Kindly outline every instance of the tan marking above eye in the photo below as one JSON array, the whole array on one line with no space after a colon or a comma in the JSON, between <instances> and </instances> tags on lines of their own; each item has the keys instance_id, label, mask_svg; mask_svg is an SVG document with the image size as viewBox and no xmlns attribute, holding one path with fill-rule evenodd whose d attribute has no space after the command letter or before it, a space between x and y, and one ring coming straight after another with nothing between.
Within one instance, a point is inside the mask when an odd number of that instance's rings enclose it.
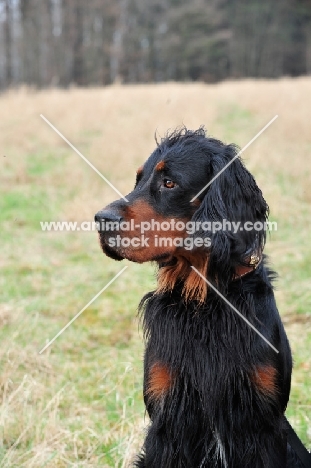
<instances>
[{"instance_id":1,"label":"tan marking above eye","mask_svg":"<svg viewBox=\"0 0 311 468\"><path fill-rule=\"evenodd\" d=\"M141 174L143 170L143 166L141 166L137 169L136 174L139 175Z\"/></svg>"},{"instance_id":2,"label":"tan marking above eye","mask_svg":"<svg viewBox=\"0 0 311 468\"><path fill-rule=\"evenodd\" d=\"M160 161L159 161L155 167L155 168L157 171L161 171L163 170L165 166L165 162L162 160Z\"/></svg>"}]
</instances>

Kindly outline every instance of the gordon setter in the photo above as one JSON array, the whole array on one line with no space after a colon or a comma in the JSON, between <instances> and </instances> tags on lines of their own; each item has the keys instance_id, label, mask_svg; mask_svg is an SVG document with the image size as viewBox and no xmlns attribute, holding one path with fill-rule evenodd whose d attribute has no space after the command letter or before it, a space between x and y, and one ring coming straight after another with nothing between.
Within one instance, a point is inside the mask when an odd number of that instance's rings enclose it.
<instances>
[{"instance_id":1,"label":"gordon setter","mask_svg":"<svg viewBox=\"0 0 311 468\"><path fill-rule=\"evenodd\" d=\"M95 219L100 224L99 231L101 246L105 254L115 260L127 259L139 263L153 261L158 265L158 281L156 290L147 294L141 301L140 308L146 342L144 362L144 400L151 421L142 451L134 463L136 468L281 468L302 466L287 443L287 432L284 415L289 397L292 367L291 350L275 302L272 283L275 275L268 267L264 252L268 206L254 179L238 156L237 148L207 136L203 127L195 131L184 128L176 130L162 139L144 165L138 169L135 189L124 199L115 201L96 214Z\"/></svg>"}]
</instances>

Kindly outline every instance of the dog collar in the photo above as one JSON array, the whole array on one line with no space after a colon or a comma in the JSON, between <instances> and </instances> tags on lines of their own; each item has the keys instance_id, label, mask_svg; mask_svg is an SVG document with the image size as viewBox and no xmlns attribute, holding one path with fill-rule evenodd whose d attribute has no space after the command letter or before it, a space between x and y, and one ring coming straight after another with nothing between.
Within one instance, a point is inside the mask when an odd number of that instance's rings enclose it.
<instances>
[{"instance_id":1,"label":"dog collar","mask_svg":"<svg viewBox=\"0 0 311 468\"><path fill-rule=\"evenodd\" d=\"M257 268L260 264L262 260L262 254L254 253L250 256L250 257L247 265L241 265L235 268L235 274L233 280L236 280L252 272L257 269Z\"/></svg>"}]
</instances>

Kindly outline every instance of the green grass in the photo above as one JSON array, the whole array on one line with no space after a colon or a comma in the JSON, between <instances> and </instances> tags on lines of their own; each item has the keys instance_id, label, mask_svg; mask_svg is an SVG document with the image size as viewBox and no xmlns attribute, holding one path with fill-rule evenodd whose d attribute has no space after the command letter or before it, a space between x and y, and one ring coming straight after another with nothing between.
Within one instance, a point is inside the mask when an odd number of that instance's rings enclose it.
<instances>
[{"instance_id":1,"label":"green grass","mask_svg":"<svg viewBox=\"0 0 311 468\"><path fill-rule=\"evenodd\" d=\"M4 253L0 285L1 289L0 320L4 321L1 330L1 367L9 377L9 384L3 380L3 388L8 385L8 392L15 397L4 401L7 409L1 417L0 444L3 457L0 467L27 466L42 443L45 454L35 466L78 466L121 466L122 444L126 443L126 427L131 428L137 415L143 416L141 381L142 341L137 332L136 310L139 297L153 285L153 270L143 266L144 276L134 267L92 304L53 344L41 357L38 353L40 349L121 269L123 265L109 261L100 253L96 233L59 232L47 233L41 231L39 221L58 218L63 210L63 198L66 186L64 173L61 197L56 191L51 202L48 191L41 183L42 176L47 173L50 181L59 177L58 165L48 157L30 154L26 161L28 182L1 190L1 238ZM57 450L49 452L54 440L49 441L49 430L56 432ZM64 437L63 453L59 452L59 436ZM72 186L67 186L67 200L71 198ZM121 420L124 427L122 439L119 430ZM5 304L4 311L9 310L4 319L2 308ZM51 423L51 411L49 403L53 409L53 420ZM70 149L62 153L68 157Z\"/></svg>"}]
</instances>

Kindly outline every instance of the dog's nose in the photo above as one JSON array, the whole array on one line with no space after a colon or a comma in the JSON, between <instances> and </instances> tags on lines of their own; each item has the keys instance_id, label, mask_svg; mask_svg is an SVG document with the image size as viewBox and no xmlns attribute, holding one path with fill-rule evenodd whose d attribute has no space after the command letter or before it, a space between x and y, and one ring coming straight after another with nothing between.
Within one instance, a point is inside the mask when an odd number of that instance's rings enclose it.
<instances>
[{"instance_id":1,"label":"dog's nose","mask_svg":"<svg viewBox=\"0 0 311 468\"><path fill-rule=\"evenodd\" d=\"M122 217L108 210L102 210L97 213L96 214L94 218L95 222L100 222L98 223L107 222L116 222L120 223L122 221Z\"/></svg>"}]
</instances>

